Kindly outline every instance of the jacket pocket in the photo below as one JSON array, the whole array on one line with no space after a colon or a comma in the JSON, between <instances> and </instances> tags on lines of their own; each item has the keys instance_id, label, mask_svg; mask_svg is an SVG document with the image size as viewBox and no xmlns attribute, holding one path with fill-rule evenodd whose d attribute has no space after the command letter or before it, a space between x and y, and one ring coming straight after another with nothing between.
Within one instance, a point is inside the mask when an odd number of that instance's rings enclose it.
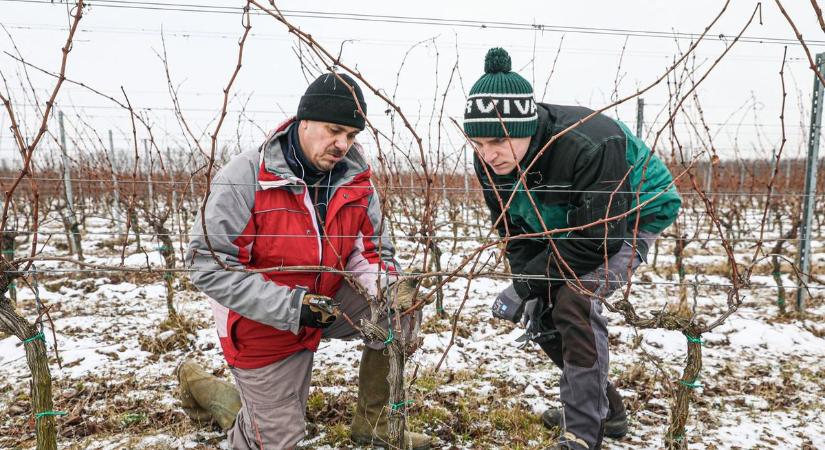
<instances>
[{"instance_id":1,"label":"jacket pocket","mask_svg":"<svg viewBox=\"0 0 825 450\"><path fill-rule=\"evenodd\" d=\"M572 184L566 183L561 184L548 184L538 185L530 188L531 193L541 199L541 204L558 205L566 205L570 203L570 200Z\"/></svg>"},{"instance_id":2,"label":"jacket pocket","mask_svg":"<svg viewBox=\"0 0 825 450\"><path fill-rule=\"evenodd\" d=\"M260 210L253 211L255 215L275 212L292 213L298 214L307 215L307 212L302 210L279 207L277 208L271 208Z\"/></svg>"},{"instance_id":3,"label":"jacket pocket","mask_svg":"<svg viewBox=\"0 0 825 450\"><path fill-rule=\"evenodd\" d=\"M243 319L243 317L233 311L231 311L227 320L227 332L226 341L231 350L236 353L240 351L236 334L236 328L239 321Z\"/></svg>"},{"instance_id":4,"label":"jacket pocket","mask_svg":"<svg viewBox=\"0 0 825 450\"><path fill-rule=\"evenodd\" d=\"M628 210L628 204L626 199L621 197L614 197L612 201L606 198L598 198L594 199L589 196L585 196L585 200L583 205L568 212L568 224L572 227L577 227L586 225L624 213ZM577 231L578 234L586 238L593 239L603 239L605 235L605 225L607 228L607 234L615 236L617 232L624 232L627 226L627 217L622 218L596 225Z\"/></svg>"}]
</instances>

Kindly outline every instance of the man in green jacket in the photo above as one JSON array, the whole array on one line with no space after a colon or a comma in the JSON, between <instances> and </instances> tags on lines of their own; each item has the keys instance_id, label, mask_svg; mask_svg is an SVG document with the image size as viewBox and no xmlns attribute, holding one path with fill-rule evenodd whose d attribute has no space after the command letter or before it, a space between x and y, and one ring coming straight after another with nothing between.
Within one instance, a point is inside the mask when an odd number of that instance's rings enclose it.
<instances>
[{"instance_id":1,"label":"man in green jacket","mask_svg":"<svg viewBox=\"0 0 825 450\"><path fill-rule=\"evenodd\" d=\"M476 149L474 164L494 226L506 241L506 252L514 278L512 284L498 295L493 305L493 316L527 324L527 337L538 344L561 370L560 397L563 408L546 410L542 417L546 426L562 428L558 449L600 449L603 436L620 437L627 433L627 418L620 394L608 380L608 333L600 302L620 287L645 259L658 234L674 221L682 204L668 169L656 155L622 123L582 107L535 103L531 84L511 69L511 60L505 49L495 48L489 51L485 60L485 73L473 86L465 105L464 130Z\"/></svg>"}]
</instances>

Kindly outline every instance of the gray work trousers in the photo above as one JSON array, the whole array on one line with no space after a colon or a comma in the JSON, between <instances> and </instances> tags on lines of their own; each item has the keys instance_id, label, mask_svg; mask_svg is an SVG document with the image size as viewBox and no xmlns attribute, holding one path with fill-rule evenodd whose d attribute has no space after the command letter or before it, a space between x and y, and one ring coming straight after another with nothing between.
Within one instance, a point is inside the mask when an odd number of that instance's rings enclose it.
<instances>
[{"instance_id":1,"label":"gray work trousers","mask_svg":"<svg viewBox=\"0 0 825 450\"><path fill-rule=\"evenodd\" d=\"M303 350L284 359L260 368L250 369L230 368L239 391L242 405L233 426L228 432L228 440L231 448L238 450L280 450L293 448L305 435L305 412L309 393L314 352ZM340 303L340 309L355 323L371 315L368 302L344 282L335 297ZM348 340L358 337L360 333L342 318L338 318L330 327L323 330L323 338ZM397 329L393 320L394 334L409 340L416 340L421 318L421 310L401 320L401 330ZM380 342L364 342L369 347L377 351L387 346ZM387 331L388 323L385 315L378 323Z\"/></svg>"},{"instance_id":2,"label":"gray work trousers","mask_svg":"<svg viewBox=\"0 0 825 450\"><path fill-rule=\"evenodd\" d=\"M542 331L558 331L549 334L550 338L537 342L563 372L560 382L560 398L563 405L562 442L572 449L583 450L597 450L601 447L603 424L608 412L607 389L609 362L607 323L602 314L602 306L599 299L606 299L618 289L625 285L628 279L628 267L631 275L643 261L640 253L634 250L631 241L626 241L618 253L609 258L607 265L603 264L593 271L579 278L583 287L594 294L586 295L572 281L565 285L551 287L550 294L552 308L545 311L541 318ZM638 238L646 240L649 249L653 246L658 234L639 231Z\"/></svg>"}]
</instances>

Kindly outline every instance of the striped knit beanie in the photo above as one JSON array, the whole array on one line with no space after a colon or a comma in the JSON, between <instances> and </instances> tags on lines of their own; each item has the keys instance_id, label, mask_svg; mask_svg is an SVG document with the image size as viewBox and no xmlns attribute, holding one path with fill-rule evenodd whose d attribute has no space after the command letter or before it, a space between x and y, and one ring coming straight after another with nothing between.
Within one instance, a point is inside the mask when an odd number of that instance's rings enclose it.
<instances>
[{"instance_id":1,"label":"striped knit beanie","mask_svg":"<svg viewBox=\"0 0 825 450\"><path fill-rule=\"evenodd\" d=\"M466 102L464 117L464 131L470 137L530 137L535 133L537 126L537 108L533 96L533 89L529 82L517 73L511 71L511 58L504 48L492 48L487 53L485 60L485 73L472 87ZM507 135L502 125L506 127Z\"/></svg>"}]
</instances>

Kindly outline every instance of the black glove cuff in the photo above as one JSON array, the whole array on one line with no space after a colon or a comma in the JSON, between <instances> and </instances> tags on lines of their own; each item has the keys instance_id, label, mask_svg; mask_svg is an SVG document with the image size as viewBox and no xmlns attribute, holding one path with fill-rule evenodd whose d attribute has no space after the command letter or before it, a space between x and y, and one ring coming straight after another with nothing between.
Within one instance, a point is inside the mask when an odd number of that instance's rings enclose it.
<instances>
[{"instance_id":1,"label":"black glove cuff","mask_svg":"<svg viewBox=\"0 0 825 450\"><path fill-rule=\"evenodd\" d=\"M531 294L531 291L528 280L518 279L513 279L513 286L515 290L519 297L523 300L533 297Z\"/></svg>"},{"instance_id":2,"label":"black glove cuff","mask_svg":"<svg viewBox=\"0 0 825 450\"><path fill-rule=\"evenodd\" d=\"M543 289L534 287L529 280L519 279L513 279L513 285L515 290L519 297L523 300L534 298L537 298L546 300L549 298L548 293Z\"/></svg>"}]
</instances>

